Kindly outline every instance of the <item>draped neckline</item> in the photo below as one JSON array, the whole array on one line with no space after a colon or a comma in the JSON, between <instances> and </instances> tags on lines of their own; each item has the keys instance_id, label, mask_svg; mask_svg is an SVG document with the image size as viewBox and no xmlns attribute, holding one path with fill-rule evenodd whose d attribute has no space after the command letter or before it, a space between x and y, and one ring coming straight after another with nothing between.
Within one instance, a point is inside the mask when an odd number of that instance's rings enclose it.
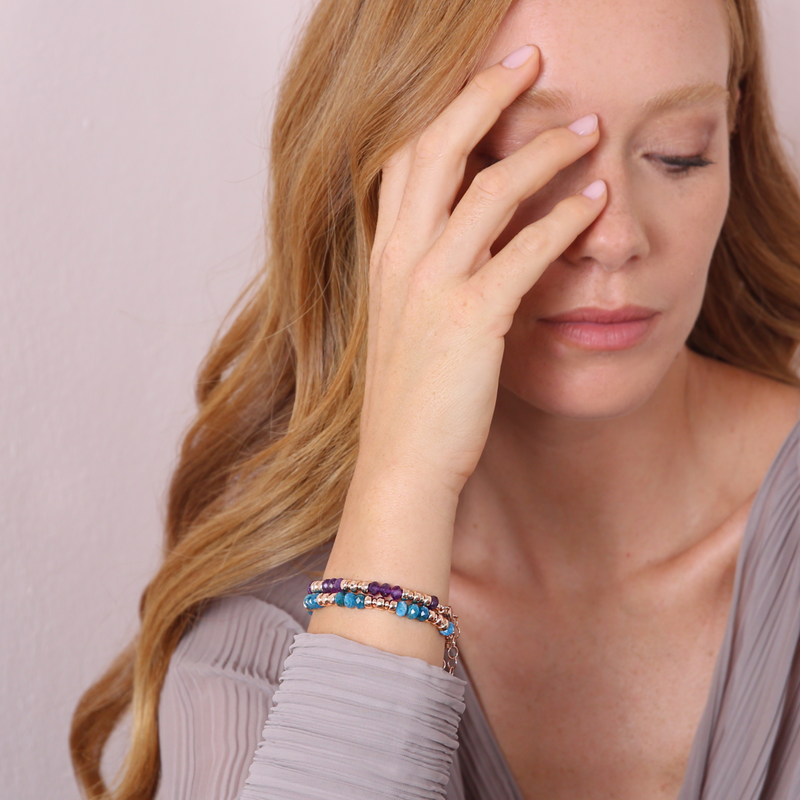
<instances>
[{"instance_id":1,"label":"draped neckline","mask_svg":"<svg viewBox=\"0 0 800 800\"><path fill-rule=\"evenodd\" d=\"M748 549L747 545L754 534L756 523L754 512L760 508L759 499L764 490L767 480L791 439L800 433L800 420L798 420L779 448L770 465L751 505L737 558L735 586L727 619L725 636L716 657L710 686L698 726L694 733L687 764L691 764L697 755L695 751L702 746L700 735L704 727L704 722L717 693L717 685L723 670L723 660L727 660L727 649L730 632L734 626L740 591L743 555ZM508 798L502 798L491 795L494 800L526 800L519 787L487 717L469 674L469 670L464 658L460 658L454 674L466 682L465 700L468 712L473 716L478 740L483 742L490 752L491 756L508 787ZM678 798L684 797L688 772L684 778Z\"/></svg>"}]
</instances>

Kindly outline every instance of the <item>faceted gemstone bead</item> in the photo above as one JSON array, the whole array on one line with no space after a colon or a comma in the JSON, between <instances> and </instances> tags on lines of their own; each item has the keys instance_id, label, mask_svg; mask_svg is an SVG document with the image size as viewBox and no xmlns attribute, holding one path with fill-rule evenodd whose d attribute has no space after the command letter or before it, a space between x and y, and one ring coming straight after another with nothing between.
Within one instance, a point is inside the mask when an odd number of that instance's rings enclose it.
<instances>
[{"instance_id":1,"label":"faceted gemstone bead","mask_svg":"<svg viewBox=\"0 0 800 800\"><path fill-rule=\"evenodd\" d=\"M380 593L385 597L391 596L391 592L392 588L388 583L383 583L380 588Z\"/></svg>"},{"instance_id":2,"label":"faceted gemstone bead","mask_svg":"<svg viewBox=\"0 0 800 800\"><path fill-rule=\"evenodd\" d=\"M445 636L449 636L453 634L454 630L454 626L452 622L450 622L448 626L442 633Z\"/></svg>"},{"instance_id":3,"label":"faceted gemstone bead","mask_svg":"<svg viewBox=\"0 0 800 800\"><path fill-rule=\"evenodd\" d=\"M312 593L312 585L310 582L307 589L307 593Z\"/></svg>"},{"instance_id":4,"label":"faceted gemstone bead","mask_svg":"<svg viewBox=\"0 0 800 800\"><path fill-rule=\"evenodd\" d=\"M313 593L309 593L304 600L304 604L307 609L316 609L321 608L317 602L317 595Z\"/></svg>"},{"instance_id":5,"label":"faceted gemstone bead","mask_svg":"<svg viewBox=\"0 0 800 800\"><path fill-rule=\"evenodd\" d=\"M439 603L438 599L436 596L432 596L431 602L429 607L430 609L434 609L438 607Z\"/></svg>"},{"instance_id":6,"label":"faceted gemstone bead","mask_svg":"<svg viewBox=\"0 0 800 800\"><path fill-rule=\"evenodd\" d=\"M365 596L362 594L355 594L355 608L363 609L365 605Z\"/></svg>"},{"instance_id":7,"label":"faceted gemstone bead","mask_svg":"<svg viewBox=\"0 0 800 800\"><path fill-rule=\"evenodd\" d=\"M393 600L398 601L402 600L403 589L399 586L394 586L391 590L391 596Z\"/></svg>"},{"instance_id":8,"label":"faceted gemstone bead","mask_svg":"<svg viewBox=\"0 0 800 800\"><path fill-rule=\"evenodd\" d=\"M349 608L354 608L356 604L356 595L352 592L347 592L344 596L344 605Z\"/></svg>"},{"instance_id":9,"label":"faceted gemstone bead","mask_svg":"<svg viewBox=\"0 0 800 800\"><path fill-rule=\"evenodd\" d=\"M344 601L344 593L340 592L337 592L335 596L335 604L339 606L344 606L345 602Z\"/></svg>"},{"instance_id":10,"label":"faceted gemstone bead","mask_svg":"<svg viewBox=\"0 0 800 800\"><path fill-rule=\"evenodd\" d=\"M424 621L428 619L430 615L429 609L425 606L421 606L419 613L419 620Z\"/></svg>"},{"instance_id":11,"label":"faceted gemstone bead","mask_svg":"<svg viewBox=\"0 0 800 800\"><path fill-rule=\"evenodd\" d=\"M370 583L368 588L369 594L374 596L380 593L380 585L375 581Z\"/></svg>"},{"instance_id":12,"label":"faceted gemstone bead","mask_svg":"<svg viewBox=\"0 0 800 800\"><path fill-rule=\"evenodd\" d=\"M332 591L339 592L340 592L342 587L341 586L342 579L341 578L338 578L334 579L333 584Z\"/></svg>"},{"instance_id":13,"label":"faceted gemstone bead","mask_svg":"<svg viewBox=\"0 0 800 800\"><path fill-rule=\"evenodd\" d=\"M408 607L406 616L410 619L414 619L419 616L420 608L417 604L412 603Z\"/></svg>"},{"instance_id":14,"label":"faceted gemstone bead","mask_svg":"<svg viewBox=\"0 0 800 800\"><path fill-rule=\"evenodd\" d=\"M402 600L398 602L395 612L398 616L406 616L408 609L408 604Z\"/></svg>"}]
</instances>

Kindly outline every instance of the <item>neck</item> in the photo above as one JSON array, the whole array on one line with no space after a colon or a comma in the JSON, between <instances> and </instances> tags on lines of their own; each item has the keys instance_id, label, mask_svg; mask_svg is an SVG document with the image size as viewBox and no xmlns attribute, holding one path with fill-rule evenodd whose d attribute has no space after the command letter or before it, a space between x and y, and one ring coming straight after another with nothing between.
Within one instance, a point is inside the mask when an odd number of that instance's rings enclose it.
<instances>
[{"instance_id":1,"label":"neck","mask_svg":"<svg viewBox=\"0 0 800 800\"><path fill-rule=\"evenodd\" d=\"M464 488L459 503L454 550L454 570L484 575L523 564L544 580L569 581L569 575L583 583L593 575L623 575L666 560L693 546L698 529L696 498L703 486L703 450L697 420L704 397L699 359L685 349L648 400L635 411L610 419L592 420L557 417L539 411L501 387L491 429L481 461Z\"/></svg>"}]
</instances>

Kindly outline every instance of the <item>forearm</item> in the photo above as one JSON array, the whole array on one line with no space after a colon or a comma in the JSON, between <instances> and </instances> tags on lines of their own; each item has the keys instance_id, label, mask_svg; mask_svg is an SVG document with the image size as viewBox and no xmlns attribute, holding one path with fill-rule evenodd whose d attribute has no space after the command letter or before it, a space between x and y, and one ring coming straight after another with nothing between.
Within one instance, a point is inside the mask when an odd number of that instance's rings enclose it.
<instances>
[{"instance_id":1,"label":"forearm","mask_svg":"<svg viewBox=\"0 0 800 800\"><path fill-rule=\"evenodd\" d=\"M410 478L378 468L357 470L349 492L340 527L325 572L325 577L340 577L385 582L438 597L441 604L448 604L453 530L457 498L433 478ZM420 658L435 666L442 665L444 638L431 624L415 624L394 614L372 610L358 613L351 609L330 606L315 611L308 627L309 633L332 633L395 654Z\"/></svg>"}]
</instances>

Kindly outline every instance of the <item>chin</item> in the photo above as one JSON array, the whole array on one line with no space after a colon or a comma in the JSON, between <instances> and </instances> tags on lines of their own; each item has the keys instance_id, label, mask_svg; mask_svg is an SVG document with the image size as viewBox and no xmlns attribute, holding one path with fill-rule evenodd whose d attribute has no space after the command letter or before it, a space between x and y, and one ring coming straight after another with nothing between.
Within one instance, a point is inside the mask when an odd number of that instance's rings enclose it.
<instances>
[{"instance_id":1,"label":"chin","mask_svg":"<svg viewBox=\"0 0 800 800\"><path fill-rule=\"evenodd\" d=\"M529 357L524 365L515 360L504 360L500 381L501 393L512 406L521 403L545 415L578 420L596 421L621 417L635 412L653 398L675 358L654 358L645 354L619 353L595 354L590 358L576 359L577 363L568 363L550 358Z\"/></svg>"}]
</instances>

